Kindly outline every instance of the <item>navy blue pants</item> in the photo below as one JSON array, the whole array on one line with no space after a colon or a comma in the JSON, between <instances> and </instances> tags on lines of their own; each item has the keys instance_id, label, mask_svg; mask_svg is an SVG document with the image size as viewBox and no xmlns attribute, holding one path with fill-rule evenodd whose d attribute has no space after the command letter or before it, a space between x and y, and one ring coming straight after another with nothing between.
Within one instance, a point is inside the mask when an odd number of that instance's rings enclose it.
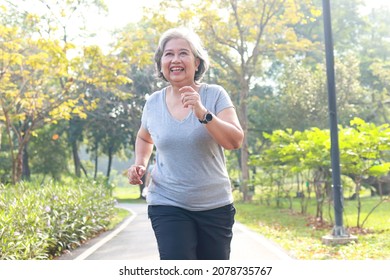
<instances>
[{"instance_id":1,"label":"navy blue pants","mask_svg":"<svg viewBox=\"0 0 390 280\"><path fill-rule=\"evenodd\" d=\"M181 208L170 206L148 206L148 213L157 240L160 257L161 260L228 260L230 256L230 246L232 238L232 229L234 222L234 216L236 211L232 203L229 205L214 209L205 211L189 211Z\"/></svg>"}]
</instances>

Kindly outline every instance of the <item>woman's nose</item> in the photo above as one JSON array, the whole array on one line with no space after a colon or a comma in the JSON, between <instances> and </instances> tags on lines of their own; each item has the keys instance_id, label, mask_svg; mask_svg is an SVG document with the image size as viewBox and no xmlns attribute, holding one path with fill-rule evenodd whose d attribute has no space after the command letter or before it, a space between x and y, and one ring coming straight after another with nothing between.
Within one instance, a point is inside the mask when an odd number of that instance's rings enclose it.
<instances>
[{"instance_id":1,"label":"woman's nose","mask_svg":"<svg viewBox=\"0 0 390 280\"><path fill-rule=\"evenodd\" d=\"M179 54L174 54L173 59L172 57L172 61L179 61L180 59L180 58Z\"/></svg>"}]
</instances>

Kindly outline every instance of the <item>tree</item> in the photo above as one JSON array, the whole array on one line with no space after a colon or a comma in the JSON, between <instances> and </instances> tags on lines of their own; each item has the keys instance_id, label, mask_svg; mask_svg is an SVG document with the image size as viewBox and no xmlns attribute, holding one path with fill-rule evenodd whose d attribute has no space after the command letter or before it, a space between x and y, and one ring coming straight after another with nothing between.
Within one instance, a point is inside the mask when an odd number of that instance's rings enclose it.
<instances>
[{"instance_id":1,"label":"tree","mask_svg":"<svg viewBox=\"0 0 390 280\"><path fill-rule=\"evenodd\" d=\"M325 65L321 64L312 65L308 65L303 62L296 59L291 59L285 62L284 67L280 70L277 82L275 93L280 100L280 116L281 128L289 128L302 131L311 127L315 127L324 128L328 127L328 107L323 105L327 103L327 92L325 84L326 79L325 72L326 74ZM336 75L338 110L338 119L340 124L344 125L348 125L351 119L357 116L365 116L369 103L368 92L360 85L359 59L351 53L349 56L336 58L335 65L337 76Z\"/></svg>"},{"instance_id":2,"label":"tree","mask_svg":"<svg viewBox=\"0 0 390 280\"><path fill-rule=\"evenodd\" d=\"M130 113L131 111L130 105L132 96L130 93L126 99L122 99L110 92L97 92L96 96L99 96L99 102L97 108L93 111L88 113L89 117L87 123L86 131L88 138L88 149L93 152L95 160L95 170L94 179L97 175L98 159L99 154L104 154L108 156L108 163L106 176L109 180L113 156L126 147L131 143L131 134L134 129L132 125L133 120Z\"/></svg>"},{"instance_id":3,"label":"tree","mask_svg":"<svg viewBox=\"0 0 390 280\"><path fill-rule=\"evenodd\" d=\"M9 143L12 162L12 182L20 181L23 168L23 158L26 154L25 148L31 136L35 134L35 130L47 124L55 123L63 119L69 120L73 117L86 118L85 110L93 110L97 100L91 98L89 90L92 87L104 90L110 90L119 94L118 85L130 82L122 73L127 66L114 56L104 56L98 47L93 46L85 47L79 56L68 58L69 50L76 50L72 44L44 38L37 35L37 30L33 28L22 29L14 26L14 22L10 22L8 16L3 16L1 21L8 25L0 25L1 45L1 50L3 54L1 62L1 83L0 90L1 94L0 101L1 108L0 119L5 125ZM35 16L28 14L22 17L26 22L24 26L29 26L40 21ZM14 136L18 139L15 145L13 140ZM87 73L94 73L89 77Z\"/></svg>"},{"instance_id":4,"label":"tree","mask_svg":"<svg viewBox=\"0 0 390 280\"><path fill-rule=\"evenodd\" d=\"M16 9L23 11L21 14L25 14L28 16L36 19L34 24L36 33L38 33L40 37L49 38L53 40L58 40L65 45L64 50L66 57L73 56L77 50L73 47L70 48L66 46L78 39L79 40L92 35L86 31L85 24L85 9L91 12L95 12L107 11L107 7L102 0L72 0L59 2L55 0L35 0L34 5L39 8L32 12L28 10L24 11L24 7L23 3L16 4ZM84 114L83 117L77 116L73 116L75 120L69 119L69 133L70 146L72 150L76 176L81 177L81 168L86 175L86 169L82 166L79 155L79 142L82 138L82 129ZM59 78L61 79L60 85L63 91L67 82L72 81L77 76L73 75L71 67L68 72L63 76ZM73 91L68 93L76 98L80 93L77 86L72 88ZM76 82L74 84L81 84ZM70 133L75 133L74 135Z\"/></svg>"},{"instance_id":5,"label":"tree","mask_svg":"<svg viewBox=\"0 0 390 280\"><path fill-rule=\"evenodd\" d=\"M283 130L276 130L269 134L265 133L264 138L269 140L261 155L251 155L251 164L271 175L279 173L291 178L294 174L304 172L310 175L309 180L314 187L316 193L317 211L317 218L323 219L323 204L326 197L331 198L330 186L331 178L329 153L330 149L329 129L312 128L301 132L289 129ZM360 192L363 184L368 182L367 178L374 177L379 178L390 171L390 163L385 157L390 148L390 129L388 124L378 126L372 123L366 123L362 119L356 118L350 122L350 126L344 128L340 125L340 158L342 174L351 178L355 183L355 192L358 212L357 227L362 227L367 218L361 224L360 219L361 203ZM386 200L382 198L370 213L381 203ZM275 196L279 199L279 190ZM264 187L265 183L260 186Z\"/></svg>"},{"instance_id":6,"label":"tree","mask_svg":"<svg viewBox=\"0 0 390 280\"><path fill-rule=\"evenodd\" d=\"M277 178L274 174L284 174L281 178L283 182L277 182L281 179L276 180L278 188L276 199L279 207L280 189L283 189L282 185L295 176L303 173L307 174L305 180L313 186L315 191L317 207L316 217L323 220L323 204L328 193L325 191L329 188L330 176L330 168L329 149L330 145L329 138L329 131L316 128L303 131L293 131L292 129L276 130L269 134L264 132L264 138L268 141L261 154L251 156L251 165L259 167L272 177ZM298 186L297 191L301 192L302 203L301 205L302 213L305 213L307 206L304 200L307 202L310 195L310 190L308 187L306 195ZM285 185L285 189L289 189Z\"/></svg>"},{"instance_id":7,"label":"tree","mask_svg":"<svg viewBox=\"0 0 390 280\"><path fill-rule=\"evenodd\" d=\"M390 42L389 44L390 33L388 27L390 23L390 11L388 7L382 7L373 9L362 17L365 23L364 28L360 30L359 37L359 48L361 80L361 84L368 89L369 106L367 106L367 112L363 119L369 122L373 122L379 124L389 123L389 116L390 112L388 108L390 97L389 93L390 89L388 81L389 77L389 73L388 69L389 65L388 61L390 56Z\"/></svg>"},{"instance_id":8,"label":"tree","mask_svg":"<svg viewBox=\"0 0 390 280\"><path fill-rule=\"evenodd\" d=\"M228 88L235 98L240 120L245 136L241 150L241 163L244 200L252 199L248 194L247 184L250 177L248 165L249 154L248 135L248 104L250 90L256 78L260 77L266 61L271 58L280 57L307 49L312 44L309 40L298 37L291 26L306 17L313 21L319 13L312 7L310 15L305 15L299 10L303 7L311 6L310 1L300 1L300 2L284 0L248 1L242 2L231 0L222 0L218 1L202 1L197 12L200 16L200 22L199 33L203 35L206 46L214 61L232 77L234 82L237 78L237 83L228 83Z\"/></svg>"},{"instance_id":9,"label":"tree","mask_svg":"<svg viewBox=\"0 0 390 280\"><path fill-rule=\"evenodd\" d=\"M60 92L57 87L60 77L65 76L67 61L62 47L59 42L42 39L35 40L19 28L10 26L0 25L1 49L3 55L1 59L1 73L0 100L1 108L0 119L5 125L9 143L12 162L12 182L14 183L20 180L22 173L24 148L37 128L41 127L47 123L54 123L63 118L69 117L72 112L81 114L78 102L83 96L77 97L69 96L69 90L73 84L71 81L66 83ZM17 140L15 147L13 139L14 135Z\"/></svg>"},{"instance_id":10,"label":"tree","mask_svg":"<svg viewBox=\"0 0 390 280\"><path fill-rule=\"evenodd\" d=\"M355 193L357 200L357 209L358 213L357 218L357 227L361 227L360 219L361 209L361 204L360 193L364 179L370 176L380 177L389 173L390 171L390 162L383 161L383 154L390 150L390 128L388 124L377 126L372 123L365 123L362 119L356 118L351 121L351 128L342 129L340 145L340 160L342 164L341 168L343 173L351 177L355 183Z\"/></svg>"}]
</instances>

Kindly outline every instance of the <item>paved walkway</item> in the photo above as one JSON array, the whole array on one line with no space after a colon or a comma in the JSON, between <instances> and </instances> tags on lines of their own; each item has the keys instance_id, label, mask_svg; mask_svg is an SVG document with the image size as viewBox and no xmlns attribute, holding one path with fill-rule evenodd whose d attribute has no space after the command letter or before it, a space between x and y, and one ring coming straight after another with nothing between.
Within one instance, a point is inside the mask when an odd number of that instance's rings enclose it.
<instances>
[{"instance_id":1,"label":"paved walkway","mask_svg":"<svg viewBox=\"0 0 390 280\"><path fill-rule=\"evenodd\" d=\"M98 237L91 240L85 244L69 253L65 254L58 259L63 260L159 260L157 245L152 228L147 216L147 204L120 204L119 206L132 212L132 216L120 224L116 229L104 233ZM278 245L258 234L250 230L241 224L236 222L233 228L233 238L231 248L231 260L287 260L291 259L286 252L281 249Z\"/></svg>"}]
</instances>

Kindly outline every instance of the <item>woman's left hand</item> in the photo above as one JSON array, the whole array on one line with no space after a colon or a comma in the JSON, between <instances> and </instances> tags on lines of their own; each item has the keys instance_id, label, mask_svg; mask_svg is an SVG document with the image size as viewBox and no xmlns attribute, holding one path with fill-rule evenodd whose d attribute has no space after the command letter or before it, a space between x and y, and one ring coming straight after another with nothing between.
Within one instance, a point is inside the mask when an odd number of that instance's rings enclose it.
<instances>
[{"instance_id":1,"label":"woman's left hand","mask_svg":"<svg viewBox=\"0 0 390 280\"><path fill-rule=\"evenodd\" d=\"M184 107L187 108L191 108L196 117L199 119L203 118L204 115L207 110L203 105L201 102L200 96L198 92L190 86L185 86L179 89L179 93L181 94L181 99Z\"/></svg>"}]
</instances>

